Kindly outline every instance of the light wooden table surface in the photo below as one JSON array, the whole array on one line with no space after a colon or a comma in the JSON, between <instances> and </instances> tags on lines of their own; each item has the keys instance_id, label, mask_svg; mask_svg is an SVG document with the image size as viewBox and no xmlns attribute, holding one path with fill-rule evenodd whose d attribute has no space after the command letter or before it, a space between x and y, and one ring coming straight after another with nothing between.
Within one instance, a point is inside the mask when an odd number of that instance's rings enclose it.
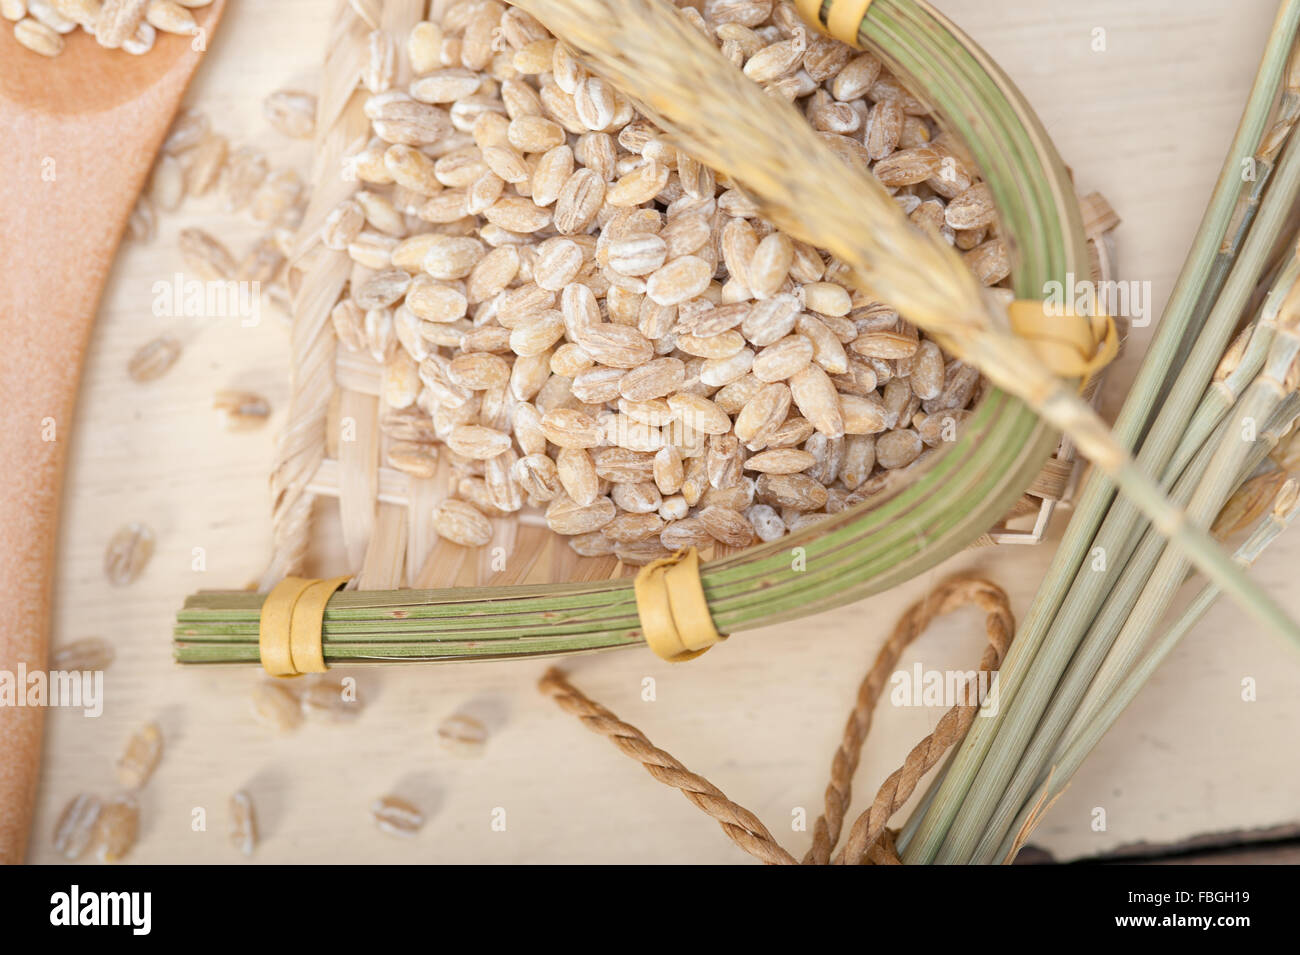
<instances>
[{"instance_id":1,"label":"light wooden table surface","mask_svg":"<svg viewBox=\"0 0 1300 955\"><path fill-rule=\"evenodd\" d=\"M80 790L113 791L112 761L132 727L158 719L166 735L166 756L142 798L142 834L132 862L237 862L225 838L227 797L242 786L255 798L264 837L254 859L264 862L736 862L746 860L712 822L535 692L545 662L359 670L363 716L349 727L308 726L276 738L252 720L247 702L257 671L179 669L169 659L171 618L185 595L197 589L242 586L257 574L268 551L268 472L273 431L226 434L209 407L214 390L232 386L261 391L281 410L287 395L287 326L268 314L258 327L154 317L151 288L182 267L173 238L189 222L215 223L209 205L164 220L158 241L123 250L100 316L82 389L60 546L55 644L97 634L116 644L102 718L51 711L31 859L53 862L48 835L59 809ZM1274 13L1271 0L1173 0L1068 2L1064 0L948 0L940 5L992 53L1034 103L1084 190L1100 189L1125 220L1117 235L1122 274L1152 283L1157 307L1168 293L1220 165ZM809 837L790 828L799 807L816 816L832 756L857 683L900 611L948 572L975 569L1001 583L1023 614L1050 558L1048 547L971 551L893 593L797 623L743 634L690 666L672 667L634 649L569 662L576 683L758 814L797 856ZM1167 843L1206 833L1300 822L1300 766L1294 758L1300 715L1300 656L1253 630L1231 606L1221 603L1173 655L1087 763L1034 838L1061 858L1086 856L1139 842ZM236 142L258 141L282 162L305 162L303 147L270 135L260 116L260 97L275 88L313 84L332 2L283 0L274 4L234 2L191 97ZM885 706L877 714L856 782L859 807L942 712ZM158 549L144 576L127 590L108 587L101 568L105 543L121 523L143 520L157 532ZM902 662L967 669L980 654L983 627L971 611L937 624ZM488 719L493 731L482 758L458 759L440 752L433 731L442 717L465 707ZM144 387L129 381L124 366L134 348L166 330L188 342L178 367ZM429 820L417 838L405 842L376 832L366 810L373 797L401 793L423 806ZM1293 586L1300 536L1276 545L1255 573L1291 611L1300 615L1300 589ZM1137 330L1112 380L1112 410L1150 335ZM215 229L247 247L258 234L248 222L216 218ZM1241 702L1243 677L1258 681L1258 702ZM1106 808L1107 831L1091 829L1093 807ZM656 701L641 700L647 677L656 680ZM195 548L204 549L206 571L192 571ZM1105 30L1106 52L1091 49L1096 29ZM206 830L192 826L198 808L206 811ZM505 831L491 826L498 809L505 809Z\"/></svg>"}]
</instances>

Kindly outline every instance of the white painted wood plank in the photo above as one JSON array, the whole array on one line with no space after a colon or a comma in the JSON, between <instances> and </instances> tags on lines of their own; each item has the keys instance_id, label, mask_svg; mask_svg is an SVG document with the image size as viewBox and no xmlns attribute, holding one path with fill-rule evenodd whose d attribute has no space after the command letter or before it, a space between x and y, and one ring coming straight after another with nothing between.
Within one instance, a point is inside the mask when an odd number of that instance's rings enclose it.
<instances>
[{"instance_id":1,"label":"white painted wood plank","mask_svg":"<svg viewBox=\"0 0 1300 955\"><path fill-rule=\"evenodd\" d=\"M159 719L167 739L167 754L143 797L143 832L133 861L239 861L225 841L225 804L231 790L248 787L256 802L264 837L257 861L734 862L745 859L702 814L535 693L543 662L359 670L365 715L352 727L308 727L276 739L252 722L247 701L254 670L182 670L170 662L171 616L191 590L242 586L258 575L269 544L266 478L287 392L285 327L271 316L251 330L230 319L196 325L151 314L152 284L181 266L172 244L179 228L210 216L165 217L160 241L122 254L96 332L78 413L60 554L56 643L96 633L115 642L119 658L107 675L107 708L97 721L62 710L51 713L33 859L53 862L48 833L60 808L77 791L113 789L112 761L128 732L143 719ZM1168 293L1221 162L1273 13L1271 2L1067 0L944 0L943 9L976 36L1027 92L1084 190L1101 189L1125 221L1117 236L1123 275L1152 282L1157 307ZM901 609L948 572L978 568L1006 587L1022 614L1048 561L1046 547L971 552L886 596L787 626L742 634L690 666L673 667L633 650L571 660L575 682L760 815L797 856L808 835L789 831L796 806L815 815L833 751L858 680ZM1082 770L1036 840L1065 858L1143 840L1170 841L1209 831L1297 822L1300 764L1282 757L1300 722L1300 661L1222 604L1173 657ZM258 100L275 87L311 84L333 4L319 0L234 5L192 97L237 142L259 141L281 162L304 153L266 130ZM937 720L939 711L884 707L877 715L858 778L859 805ZM128 590L109 589L100 570L104 544L126 520L146 520L158 534L158 550L144 578ZM983 642L979 618L970 611L936 625L902 664L972 667ZM268 431L227 435L209 408L213 390L231 385L261 391L278 410ZM434 731L441 717L467 704L488 715L494 731L482 760L455 760L437 750ZM133 349L160 332L179 328L188 344L173 373L146 387L129 382L123 368ZM390 789L415 798L430 815L422 834L408 843L383 836L368 821L367 804ZM1300 613L1294 573L1299 537L1283 541L1258 567L1259 577L1293 612ZM1138 330L1112 381L1129 380L1150 330ZM258 236L251 224L229 218L219 228L246 246ZM1241 703L1239 685L1245 675L1259 680L1259 703ZM1108 832L1089 829L1094 806L1108 809ZM336 527L321 528L322 551L340 547ZM1089 50L1097 26L1107 32L1107 53ZM192 811L207 809L207 832L191 831ZM507 809L507 831L489 828L496 807ZM644 678L656 679L657 701L640 699ZM204 549L206 571L191 570L196 547Z\"/></svg>"}]
</instances>

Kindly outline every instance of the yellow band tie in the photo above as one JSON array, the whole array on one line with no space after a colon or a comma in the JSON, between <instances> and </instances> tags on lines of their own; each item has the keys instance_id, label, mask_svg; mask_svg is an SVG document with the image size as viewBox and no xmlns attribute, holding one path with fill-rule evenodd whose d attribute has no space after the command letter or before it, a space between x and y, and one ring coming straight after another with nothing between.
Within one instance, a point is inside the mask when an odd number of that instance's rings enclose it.
<instances>
[{"instance_id":1,"label":"yellow band tie","mask_svg":"<svg viewBox=\"0 0 1300 955\"><path fill-rule=\"evenodd\" d=\"M858 36L861 24L868 12L872 0L831 0L825 23L820 19L823 0L796 0L796 6L801 17L810 25L822 33L855 47L860 46Z\"/></svg>"},{"instance_id":2,"label":"yellow band tie","mask_svg":"<svg viewBox=\"0 0 1300 955\"><path fill-rule=\"evenodd\" d=\"M1082 315L1069 310L1062 314L1049 314L1044 302L1032 300L1016 300L1007 308L1012 329L1029 343L1047 367L1060 377L1081 379L1081 386L1116 357L1119 347L1118 333L1113 319L1104 315Z\"/></svg>"},{"instance_id":3,"label":"yellow band tie","mask_svg":"<svg viewBox=\"0 0 1300 955\"><path fill-rule=\"evenodd\" d=\"M275 586L267 596L262 606L259 624L259 651L262 664L267 673L276 677L290 677L308 673L326 672L327 667L323 657L322 638L323 613L330 598L351 577L342 576L323 580L288 577Z\"/></svg>"},{"instance_id":4,"label":"yellow band tie","mask_svg":"<svg viewBox=\"0 0 1300 955\"><path fill-rule=\"evenodd\" d=\"M719 634L714 626L700 580L698 552L692 547L645 565L637 575L634 586L639 616L646 641L657 655L670 662L683 662L699 656L715 644L726 639L726 635Z\"/></svg>"},{"instance_id":5,"label":"yellow band tie","mask_svg":"<svg viewBox=\"0 0 1300 955\"><path fill-rule=\"evenodd\" d=\"M312 585L313 580L297 577L287 577L271 589L262 606L259 625L259 651L262 664L267 673L273 676L290 676L295 674L290 647L289 635L293 609L303 591Z\"/></svg>"}]
</instances>

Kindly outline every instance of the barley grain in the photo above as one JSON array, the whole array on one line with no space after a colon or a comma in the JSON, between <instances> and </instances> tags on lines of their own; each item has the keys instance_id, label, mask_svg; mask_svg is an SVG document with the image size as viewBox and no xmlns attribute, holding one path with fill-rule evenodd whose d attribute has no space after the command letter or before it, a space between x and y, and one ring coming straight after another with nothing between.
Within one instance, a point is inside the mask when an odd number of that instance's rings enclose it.
<instances>
[{"instance_id":1,"label":"barley grain","mask_svg":"<svg viewBox=\"0 0 1300 955\"><path fill-rule=\"evenodd\" d=\"M117 779L127 789L138 790L148 782L161 758L163 747L163 739L160 728L154 723L150 722L137 729L131 736L117 761L115 768Z\"/></svg>"},{"instance_id":2,"label":"barley grain","mask_svg":"<svg viewBox=\"0 0 1300 955\"><path fill-rule=\"evenodd\" d=\"M615 517L616 509L612 501L606 497L599 497L590 504L580 505L566 496L557 498L549 504L545 514L546 522L550 528L560 534L569 535L585 534L601 529Z\"/></svg>"},{"instance_id":3,"label":"barley grain","mask_svg":"<svg viewBox=\"0 0 1300 955\"><path fill-rule=\"evenodd\" d=\"M32 52L48 57L58 56L63 50L65 41L61 35L42 22L29 18L23 18L14 24L13 33L18 42Z\"/></svg>"},{"instance_id":4,"label":"barley grain","mask_svg":"<svg viewBox=\"0 0 1300 955\"><path fill-rule=\"evenodd\" d=\"M56 821L52 841L54 850L65 859L74 861L82 857L96 836L97 824L104 805L96 794L80 793L67 803Z\"/></svg>"},{"instance_id":5,"label":"barley grain","mask_svg":"<svg viewBox=\"0 0 1300 955\"><path fill-rule=\"evenodd\" d=\"M182 346L180 340L173 336L163 335L141 346L128 360L127 369L129 376L138 382L148 382L158 379L172 367L180 357Z\"/></svg>"},{"instance_id":6,"label":"barley grain","mask_svg":"<svg viewBox=\"0 0 1300 955\"><path fill-rule=\"evenodd\" d=\"M736 510L718 505L709 505L700 511L698 518L704 530L717 541L730 546L741 547L748 546L755 538L754 530L743 514Z\"/></svg>"},{"instance_id":7,"label":"barley grain","mask_svg":"<svg viewBox=\"0 0 1300 955\"><path fill-rule=\"evenodd\" d=\"M264 115L273 127L284 135L295 138L309 138L313 135L315 127L316 97L309 93L293 90L279 90L269 95L263 102Z\"/></svg>"},{"instance_id":8,"label":"barley grain","mask_svg":"<svg viewBox=\"0 0 1300 955\"><path fill-rule=\"evenodd\" d=\"M299 703L289 691L282 686L262 680L253 685L251 700L252 713L257 721L268 728L281 733L294 730L300 725L302 718Z\"/></svg>"},{"instance_id":9,"label":"barley grain","mask_svg":"<svg viewBox=\"0 0 1300 955\"><path fill-rule=\"evenodd\" d=\"M467 713L454 713L440 723L436 731L438 742L443 750L460 757L474 757L481 756L485 750L488 737L487 727L482 721Z\"/></svg>"},{"instance_id":10,"label":"barley grain","mask_svg":"<svg viewBox=\"0 0 1300 955\"><path fill-rule=\"evenodd\" d=\"M468 502L451 499L445 501L434 510L433 521L439 535L464 546L473 547L482 546L490 540L492 532L491 524L481 511Z\"/></svg>"},{"instance_id":11,"label":"barley grain","mask_svg":"<svg viewBox=\"0 0 1300 955\"><path fill-rule=\"evenodd\" d=\"M414 26L408 35L407 44L408 57L414 72L419 76L433 71L439 64L443 37L442 29L438 24L427 21L421 21Z\"/></svg>"},{"instance_id":12,"label":"barley grain","mask_svg":"<svg viewBox=\"0 0 1300 955\"><path fill-rule=\"evenodd\" d=\"M135 845L139 828L139 808L134 796L127 794L118 794L104 803L97 817L93 839L97 858L104 863L114 863L122 860Z\"/></svg>"},{"instance_id":13,"label":"barley grain","mask_svg":"<svg viewBox=\"0 0 1300 955\"><path fill-rule=\"evenodd\" d=\"M228 157L226 166L221 177L220 188L223 195L223 202L227 212L238 212L246 208L251 202L254 195L269 173L269 166L265 157L253 147L244 146L238 149Z\"/></svg>"},{"instance_id":14,"label":"barley grain","mask_svg":"<svg viewBox=\"0 0 1300 955\"><path fill-rule=\"evenodd\" d=\"M213 408L221 413L227 429L235 431L251 430L263 426L267 421L271 412L269 402L262 396L254 392L230 389L224 389L214 393Z\"/></svg>"},{"instance_id":15,"label":"barley grain","mask_svg":"<svg viewBox=\"0 0 1300 955\"><path fill-rule=\"evenodd\" d=\"M375 824L381 831L403 838L413 838L424 824L424 814L409 801L393 795L386 795L372 802L370 811Z\"/></svg>"},{"instance_id":16,"label":"barley grain","mask_svg":"<svg viewBox=\"0 0 1300 955\"><path fill-rule=\"evenodd\" d=\"M115 655L112 645L102 638L92 637L78 640L54 649L51 655L50 670L71 672L105 670L111 665Z\"/></svg>"},{"instance_id":17,"label":"barley grain","mask_svg":"<svg viewBox=\"0 0 1300 955\"><path fill-rule=\"evenodd\" d=\"M748 458L744 464L745 469L763 473L790 474L805 471L816 463L814 456L806 451L789 448L764 451Z\"/></svg>"},{"instance_id":18,"label":"barley grain","mask_svg":"<svg viewBox=\"0 0 1300 955\"><path fill-rule=\"evenodd\" d=\"M919 435L910 429L889 431L876 437L876 458L881 467L888 469L902 468L913 462L922 451L924 446Z\"/></svg>"},{"instance_id":19,"label":"barley grain","mask_svg":"<svg viewBox=\"0 0 1300 955\"><path fill-rule=\"evenodd\" d=\"M251 798L247 792L241 790L232 794L228 802L229 825L228 837L232 847L245 856L251 856L258 842L258 833L255 810Z\"/></svg>"},{"instance_id":20,"label":"barley grain","mask_svg":"<svg viewBox=\"0 0 1300 955\"><path fill-rule=\"evenodd\" d=\"M148 564L154 549L154 534L146 525L133 521L119 529L110 540L106 549L103 565L106 576L112 585L120 587L128 585L138 578Z\"/></svg>"}]
</instances>

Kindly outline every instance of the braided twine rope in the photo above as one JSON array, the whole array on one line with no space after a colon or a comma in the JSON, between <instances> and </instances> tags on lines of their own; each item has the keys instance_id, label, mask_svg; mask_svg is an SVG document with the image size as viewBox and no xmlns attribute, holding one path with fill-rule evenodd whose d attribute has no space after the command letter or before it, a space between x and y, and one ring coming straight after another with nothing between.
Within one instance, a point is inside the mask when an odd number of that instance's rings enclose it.
<instances>
[{"instance_id":1,"label":"braided twine rope","mask_svg":"<svg viewBox=\"0 0 1300 955\"><path fill-rule=\"evenodd\" d=\"M813 842L801 864L901 864L894 846L895 833L886 827L891 817L908 801L927 772L936 766L950 747L962 740L979 708L974 687L968 680L964 700L944 713L933 732L912 748L902 765L881 784L870 806L852 822L843 848L836 852L852 801L852 783L876 705L904 650L925 631L935 618L972 605L986 613L985 629L988 642L979 662L979 674L996 673L1014 637L1014 620L1005 591L986 579L963 575L946 580L904 613L863 679L832 762L822 813L813 826ZM541 678L539 689L593 732L608 738L620 751L639 762L659 782L681 791L696 807L718 822L726 836L747 853L766 864L798 864L799 860L779 844L757 816L725 795L718 787L651 742L644 733L574 687L562 671L552 668ZM1031 827L1027 826L1016 844L1022 844ZM1030 820L1035 825L1045 808Z\"/></svg>"}]
</instances>

